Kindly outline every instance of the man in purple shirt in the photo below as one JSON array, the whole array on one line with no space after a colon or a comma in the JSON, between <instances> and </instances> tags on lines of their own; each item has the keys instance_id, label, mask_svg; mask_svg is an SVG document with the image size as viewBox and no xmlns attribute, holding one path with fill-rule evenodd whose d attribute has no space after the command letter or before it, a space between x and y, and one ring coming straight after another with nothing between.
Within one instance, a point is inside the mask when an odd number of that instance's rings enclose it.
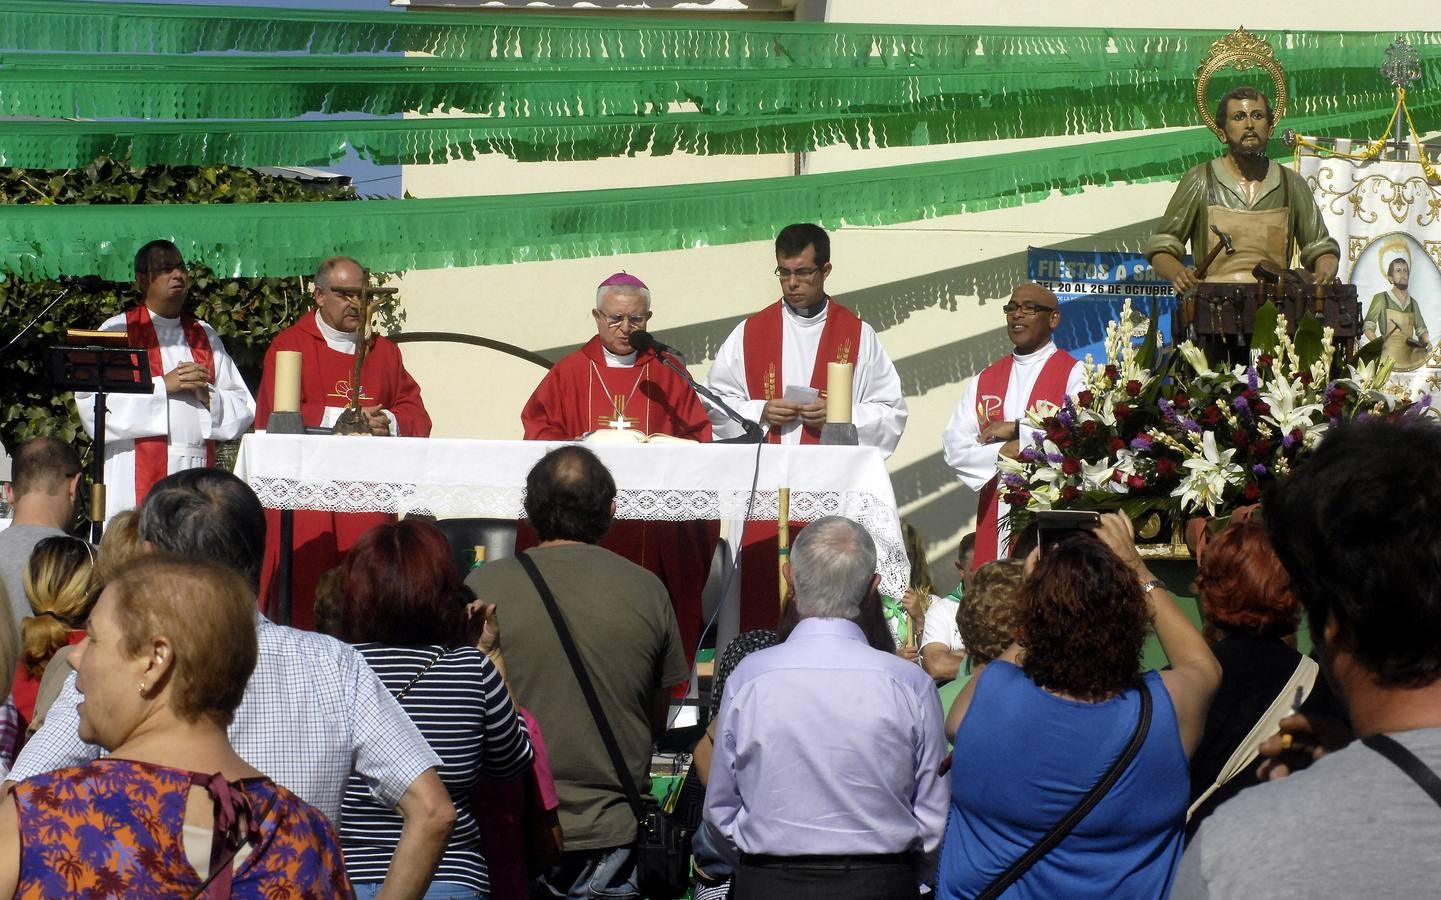
<instances>
[{"instance_id":1,"label":"man in purple shirt","mask_svg":"<svg viewBox=\"0 0 1441 900\"><path fill-rule=\"evenodd\" d=\"M784 644L748 655L726 682L706 796L705 821L721 850L736 866L731 898L786 897L790 900L813 898L917 897L919 884L931 881L946 817L947 785L937 770L945 751L940 703L933 682L920 668L899 657L869 648L861 629L851 621L863 597L877 586L875 546L867 531L848 519L828 516L805 528L796 539L786 572L801 620Z\"/></svg>"}]
</instances>

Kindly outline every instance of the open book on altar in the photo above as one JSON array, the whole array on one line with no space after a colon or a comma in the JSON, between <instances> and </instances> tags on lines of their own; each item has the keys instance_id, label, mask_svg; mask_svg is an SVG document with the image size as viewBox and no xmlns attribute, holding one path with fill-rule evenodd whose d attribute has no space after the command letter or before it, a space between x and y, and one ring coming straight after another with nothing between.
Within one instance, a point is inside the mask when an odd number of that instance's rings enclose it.
<instances>
[{"instance_id":1,"label":"open book on altar","mask_svg":"<svg viewBox=\"0 0 1441 900\"><path fill-rule=\"evenodd\" d=\"M654 444L675 443L699 443L695 440L662 433L647 434L637 429L623 428L625 429L603 428L592 432L581 439L583 443L630 443L639 444L650 443Z\"/></svg>"}]
</instances>

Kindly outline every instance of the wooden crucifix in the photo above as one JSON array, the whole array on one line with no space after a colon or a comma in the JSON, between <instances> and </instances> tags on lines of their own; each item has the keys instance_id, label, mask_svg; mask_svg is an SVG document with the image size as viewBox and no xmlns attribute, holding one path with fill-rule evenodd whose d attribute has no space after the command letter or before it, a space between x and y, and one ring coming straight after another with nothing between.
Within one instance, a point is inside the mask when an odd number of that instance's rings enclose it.
<instances>
[{"instance_id":1,"label":"wooden crucifix","mask_svg":"<svg viewBox=\"0 0 1441 900\"><path fill-rule=\"evenodd\" d=\"M372 286L370 270L362 268L361 286L357 288L333 288L334 292L350 300L357 308L359 319L356 336L357 344L352 373L349 402L332 428L332 434L349 435L372 435L371 430L361 406L363 366L371 339L371 320L380 297L392 296L398 293L398 288Z\"/></svg>"}]
</instances>

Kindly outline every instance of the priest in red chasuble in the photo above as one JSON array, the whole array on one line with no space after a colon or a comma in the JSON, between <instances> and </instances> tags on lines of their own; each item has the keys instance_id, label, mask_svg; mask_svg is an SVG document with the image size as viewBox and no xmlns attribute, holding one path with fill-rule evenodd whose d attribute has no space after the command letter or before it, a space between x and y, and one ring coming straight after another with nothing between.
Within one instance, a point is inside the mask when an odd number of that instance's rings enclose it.
<instances>
[{"instance_id":1,"label":"priest in red chasuble","mask_svg":"<svg viewBox=\"0 0 1441 900\"><path fill-rule=\"evenodd\" d=\"M999 496L997 461L1000 454L1015 459L1031 439L1031 429L1022 420L1027 412L1043 400L1059 406L1067 396L1075 397L1082 383L1083 365L1053 343L1052 334L1061 321L1057 295L1040 285L1028 282L1016 287L1004 308L1006 332L1014 346L1014 352L993 363L968 382L943 436L945 461L968 487L979 492L976 537L972 560L973 569L1008 553L1009 539L1004 520L1010 509Z\"/></svg>"},{"instance_id":2,"label":"priest in red chasuble","mask_svg":"<svg viewBox=\"0 0 1441 900\"><path fill-rule=\"evenodd\" d=\"M826 294L825 283L831 271L829 234L815 224L803 223L786 226L775 238L776 274L783 297L738 325L719 350L706 385L742 415L765 426L769 443L817 444L826 418L825 390L828 362L849 362L854 364L852 418L860 444L877 447L887 458L894 450L903 432L908 413L898 373L871 326ZM742 552L742 630L774 626L778 612L777 531L774 523L748 522ZM711 416L719 438L738 436L741 428L714 409ZM816 399L787 399L810 389ZM803 523L792 523L792 536Z\"/></svg>"},{"instance_id":3,"label":"priest in red chasuble","mask_svg":"<svg viewBox=\"0 0 1441 900\"><path fill-rule=\"evenodd\" d=\"M584 346L559 360L539 384L521 412L525 440L574 440L599 429L632 430L648 435L660 434L706 442L711 439L712 426L693 388L658 360L653 351L639 352L629 343L632 332L645 330L651 316L649 290L639 278L619 272L600 284L592 315L597 333ZM693 657L701 628L701 596L718 538L717 522L648 522L616 519L601 545L652 571L665 583L673 602L688 658ZM518 550L535 542L527 525L518 539Z\"/></svg>"},{"instance_id":4,"label":"priest in red chasuble","mask_svg":"<svg viewBox=\"0 0 1441 900\"><path fill-rule=\"evenodd\" d=\"M384 337L372 334L363 366L360 386L351 384L360 321L357 305L364 275L359 262L339 255L323 262L315 275L313 294L316 307L276 337L267 352L256 414L256 428L266 427L273 403L275 354L279 351L301 352L300 412L306 426L332 426L358 389L361 406L373 436L429 437L431 425L417 382L405 370L398 345ZM374 525L395 520L389 513L294 512L294 551L292 575L292 626L309 629L314 627L313 605L315 585L322 574L335 566L363 532ZM278 600L279 513L267 509L267 541L261 588L264 608L274 614Z\"/></svg>"}]
</instances>

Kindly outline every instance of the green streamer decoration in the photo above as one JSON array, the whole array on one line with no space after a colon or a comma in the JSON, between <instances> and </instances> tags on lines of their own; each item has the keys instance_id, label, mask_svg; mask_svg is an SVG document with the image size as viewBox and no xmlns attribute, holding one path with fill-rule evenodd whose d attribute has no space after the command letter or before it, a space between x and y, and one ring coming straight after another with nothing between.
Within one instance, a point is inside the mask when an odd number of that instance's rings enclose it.
<instances>
[{"instance_id":1,"label":"green streamer decoration","mask_svg":"<svg viewBox=\"0 0 1441 900\"><path fill-rule=\"evenodd\" d=\"M225 276L290 275L313 270L316 261L339 251L354 255L374 269L397 270L506 263L676 249L766 239L783 221L816 220L830 227L884 225L1021 204L1091 185L1173 179L1219 150L1214 136L1200 128L986 157L813 175L720 183L466 198L375 200L338 207L328 203L173 205L0 206L0 267L25 279L92 273L117 281L128 277L134 246L156 237L170 237L186 255ZM1364 135L1384 126L1386 113L1341 114L1291 122L1307 134L1349 127Z\"/></svg>"},{"instance_id":2,"label":"green streamer decoration","mask_svg":"<svg viewBox=\"0 0 1441 900\"><path fill-rule=\"evenodd\" d=\"M776 70L747 72L697 71L684 74L578 70L457 73L416 67L379 68L259 67L207 58L143 63L134 59L112 68L77 63L66 57L26 58L25 53L0 57L0 115L59 118L278 119L314 112L383 115L451 108L488 116L593 119L617 116L664 115L677 106L716 116L917 112L939 109L1010 109L1029 124L1012 137L1103 131L1118 114L1136 128L1176 125L1175 116L1152 112L1158 109L1177 110L1192 103L1193 75L1161 79L1132 71L1033 71L1004 77L982 72ZM1293 71L1291 111L1302 115L1388 103L1390 88L1371 66ZM1440 51L1422 63L1426 76L1441 79ZM1248 80L1237 72L1215 80L1216 88Z\"/></svg>"},{"instance_id":3,"label":"green streamer decoration","mask_svg":"<svg viewBox=\"0 0 1441 900\"><path fill-rule=\"evenodd\" d=\"M279 52L323 54L418 52L453 58L506 60L517 65L550 65L599 60L611 67L787 68L796 65L834 68L970 66L1015 71L1056 64L1095 67L1116 56L1179 75L1193 70L1220 31L1181 29L934 26L740 21L612 16L605 18L475 12L371 12L97 2L60 4L49 0L8 0L0 9L0 46L103 53ZM1262 31L1288 65L1374 66L1396 33ZM1441 32L1412 31L1401 34L1416 48L1441 45Z\"/></svg>"}]
</instances>

